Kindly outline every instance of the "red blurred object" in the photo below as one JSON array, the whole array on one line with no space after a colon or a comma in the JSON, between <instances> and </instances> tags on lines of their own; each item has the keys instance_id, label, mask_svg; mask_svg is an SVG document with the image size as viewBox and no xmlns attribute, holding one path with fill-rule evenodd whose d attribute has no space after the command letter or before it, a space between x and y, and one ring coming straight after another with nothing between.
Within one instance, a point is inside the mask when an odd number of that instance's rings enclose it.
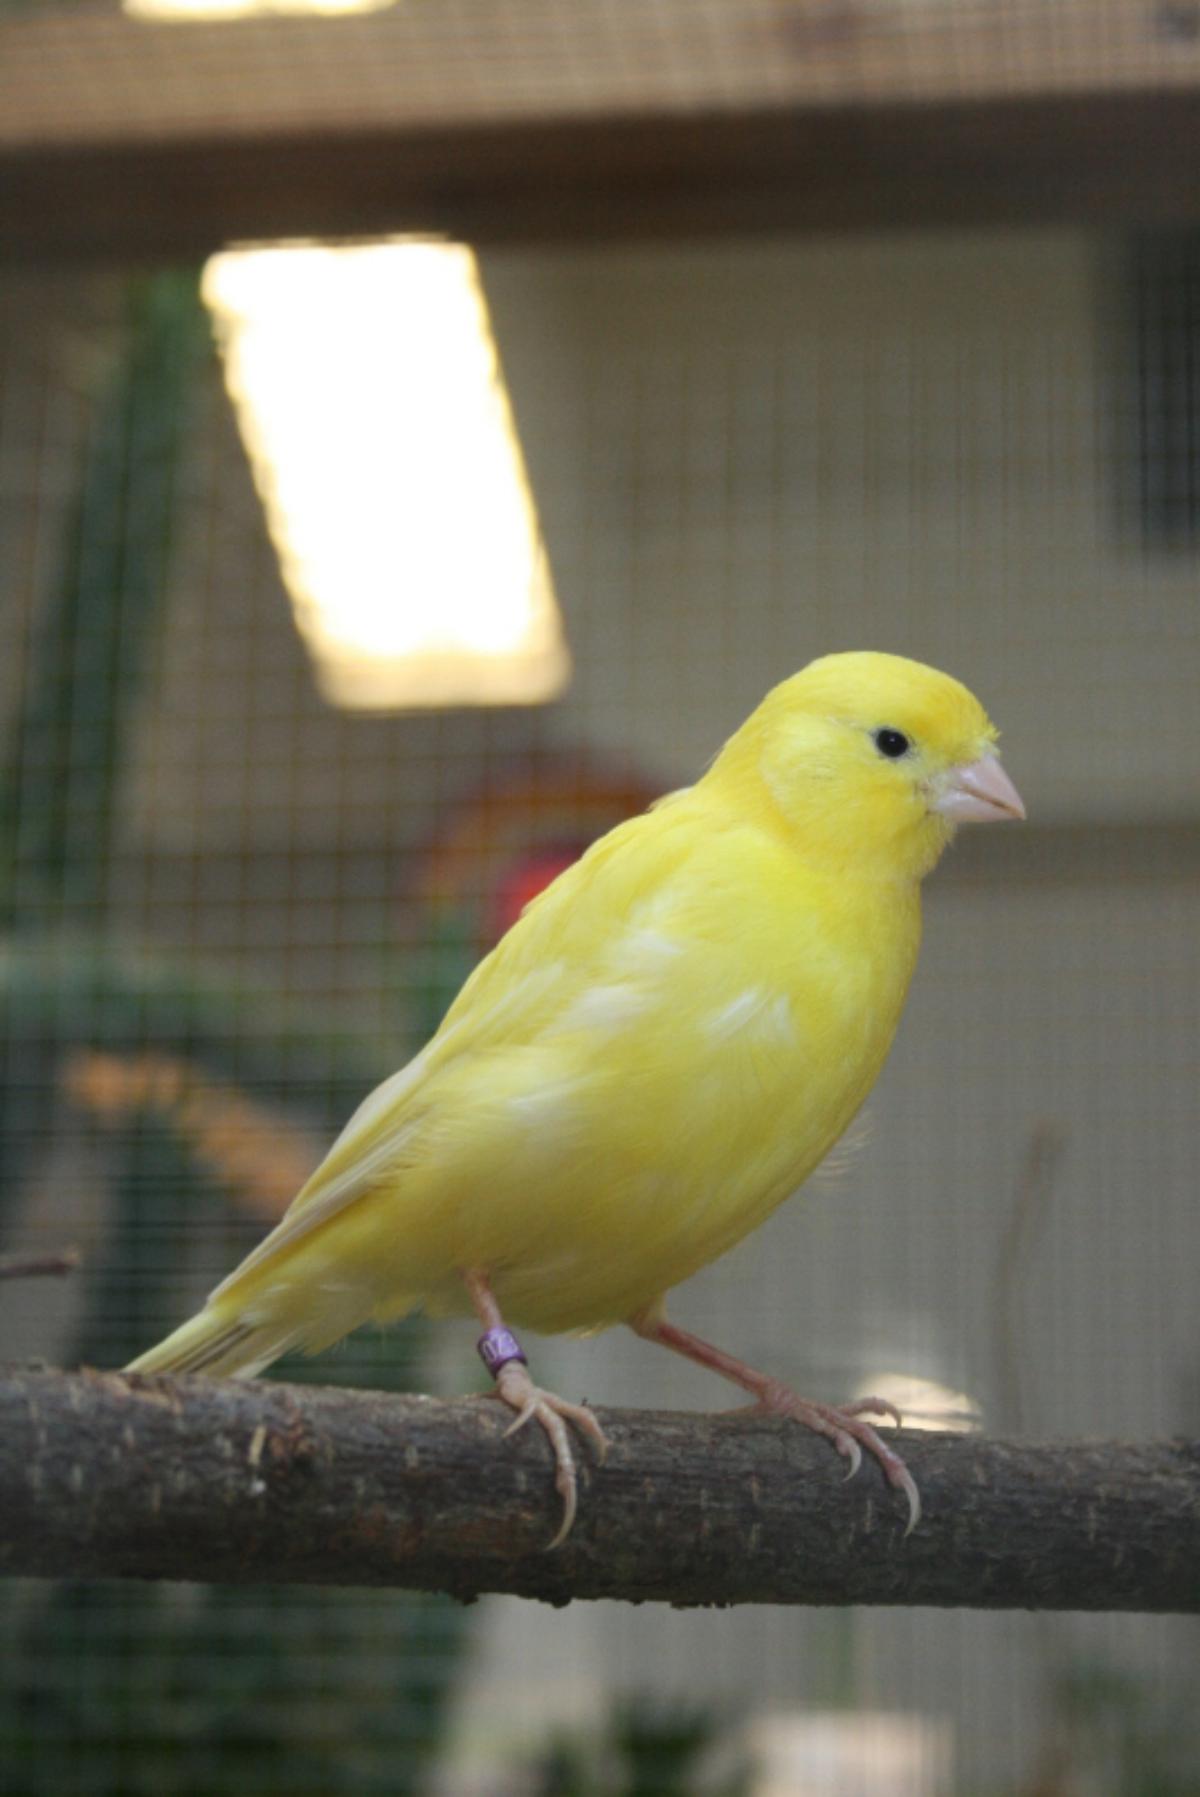
<instances>
[{"instance_id":1,"label":"red blurred object","mask_svg":"<svg viewBox=\"0 0 1200 1797\"><path fill-rule=\"evenodd\" d=\"M588 845L583 843L536 853L506 872L501 881L492 909L490 936L496 941L509 929L530 902L536 897L567 867L575 861Z\"/></svg>"},{"instance_id":2,"label":"red blurred object","mask_svg":"<svg viewBox=\"0 0 1200 1797\"><path fill-rule=\"evenodd\" d=\"M471 932L481 953L494 945L533 898L602 834L645 809L659 790L639 778L591 765L584 756L563 753L526 763L517 779L481 791L457 805L434 837L420 863L412 898L428 917L462 914L474 919Z\"/></svg>"}]
</instances>

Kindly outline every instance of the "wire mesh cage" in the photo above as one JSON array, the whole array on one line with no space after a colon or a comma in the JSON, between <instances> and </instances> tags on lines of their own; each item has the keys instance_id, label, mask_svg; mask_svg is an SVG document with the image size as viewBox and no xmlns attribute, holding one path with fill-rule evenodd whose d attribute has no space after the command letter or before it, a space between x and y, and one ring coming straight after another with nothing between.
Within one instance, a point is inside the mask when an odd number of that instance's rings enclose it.
<instances>
[{"instance_id":1,"label":"wire mesh cage","mask_svg":"<svg viewBox=\"0 0 1200 1797\"><path fill-rule=\"evenodd\" d=\"M80 1250L71 1278L0 1285L0 1353L117 1368L182 1320L282 1212L362 1096L427 1041L469 969L541 887L604 831L695 776L772 683L829 649L878 647L949 668L986 699L1031 816L1022 831L967 834L929 888L923 957L894 1054L845 1152L744 1245L679 1291L672 1314L806 1391L835 1398L887 1386L920 1421L1043 1438L1194 1433L1200 1420L1195 1114L1200 1045L1197 796L1191 741L1197 687L1198 247L1190 229L970 228L486 247L473 277L518 494L516 525L494 540L463 435L496 424L454 422L427 559L413 550L437 503L417 483L440 456L449 373L421 413L415 371L390 362L415 339L431 367L450 300L417 321L350 296L297 335L281 364L293 442L312 434L316 475L297 518L232 365L231 327L199 265L9 263L0 298L0 897L4 909L0 1243L6 1251ZM11 1581L0 1595L8 1647L0 1680L0 1779L12 1793L421 1792L1183 1793L1200 1789L1191 1621L776 1608L687 1614L599 1603L559 1613L506 1598L463 1607L405 1593ZM721 32L784 30L812 79L850 43L866 86L899 54L910 101L933 79L979 92L996 9L882 8L674 8L640 8L625 103L693 92L685 42L711 85ZM429 661L405 698L356 705L323 666L314 516L346 473L358 511L332 521L333 581L380 574L386 614L449 615L479 590L444 565L482 542L483 632L465 681L536 641L536 698L494 687L431 705ZM475 67L475 102L547 111L601 79L614 25L586 7L539 64L529 34L550 9L481 5L440 15L441 52L466 67L480 32L509 55ZM288 1355L270 1376L454 1393L482 1387L468 1327L413 1318L310 1360ZM540 1374L557 1389L617 1404L718 1408L712 1379L621 1332L536 1342ZM293 20L261 94L263 22L247 21L247 62L228 71L231 116L353 118L355 85ZM129 22L111 5L2 7L12 89L69 44L106 45L119 97ZM1116 81L1144 66L1127 7L1058 7L1065 36L1101 22ZM502 541L527 551L521 582L551 609L498 637ZM176 77L219 95L223 69L200 25ZM1190 42L1178 9L1153 14L1154 54ZM403 45L414 9L392 8L371 26ZM272 345L305 300L293 265ZM1020 37L1034 10L1010 7L1007 42L1021 80ZM350 387L364 413L323 412L316 395ZM363 116L384 105L382 75L359 92ZM402 663L396 632L363 654ZM151 133L163 96L139 93Z\"/></svg>"}]
</instances>

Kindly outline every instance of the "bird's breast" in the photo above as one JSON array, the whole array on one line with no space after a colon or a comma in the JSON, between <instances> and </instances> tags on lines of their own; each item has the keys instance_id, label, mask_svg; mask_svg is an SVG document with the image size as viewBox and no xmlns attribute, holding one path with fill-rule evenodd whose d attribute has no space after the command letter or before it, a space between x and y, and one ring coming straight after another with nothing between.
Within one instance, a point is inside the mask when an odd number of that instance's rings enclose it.
<instances>
[{"instance_id":1,"label":"bird's breast","mask_svg":"<svg viewBox=\"0 0 1200 1797\"><path fill-rule=\"evenodd\" d=\"M593 1326L622 1318L715 1258L763 1221L812 1171L851 1121L878 1074L898 1020L917 944L895 908L848 922L845 904L799 920L781 913L723 938L689 939L662 914L631 957L617 948L596 977L566 994L526 1052L508 1052L503 1063L504 1169L491 1217L497 1246L524 1234L509 1277L499 1276L516 1320L547 1329Z\"/></svg>"}]
</instances>

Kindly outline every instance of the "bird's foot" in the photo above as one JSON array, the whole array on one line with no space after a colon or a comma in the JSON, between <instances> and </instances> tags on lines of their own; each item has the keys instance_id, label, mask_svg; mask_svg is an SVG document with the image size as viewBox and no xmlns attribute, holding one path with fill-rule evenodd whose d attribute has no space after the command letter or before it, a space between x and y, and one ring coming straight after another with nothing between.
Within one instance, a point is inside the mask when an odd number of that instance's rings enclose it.
<instances>
[{"instance_id":1,"label":"bird's foot","mask_svg":"<svg viewBox=\"0 0 1200 1797\"><path fill-rule=\"evenodd\" d=\"M905 1537L916 1527L922 1513L918 1488L903 1459L888 1446L870 1424L860 1420L865 1415L888 1416L898 1428L902 1419L896 1407L887 1400L867 1395L839 1408L803 1398L773 1378L763 1383L757 1403L750 1408L758 1412L789 1417L830 1440L849 1465L846 1477L851 1478L861 1467L863 1448L877 1461L889 1483L904 1494L910 1512Z\"/></svg>"},{"instance_id":2,"label":"bird's foot","mask_svg":"<svg viewBox=\"0 0 1200 1797\"><path fill-rule=\"evenodd\" d=\"M517 1414L505 1434L510 1435L535 1420L547 1436L556 1462L556 1487L564 1505L560 1528L548 1545L548 1551L559 1546L571 1532L577 1509L577 1475L567 1423L592 1441L601 1463L610 1444L594 1414L586 1405L570 1403L534 1385L520 1343L504 1322L486 1273L475 1269L464 1271L464 1281L473 1306L485 1329L476 1347L495 1383L494 1394Z\"/></svg>"},{"instance_id":3,"label":"bird's foot","mask_svg":"<svg viewBox=\"0 0 1200 1797\"><path fill-rule=\"evenodd\" d=\"M516 1412L515 1419L505 1432L506 1439L531 1421L537 1422L549 1439L556 1463L555 1484L564 1505L561 1526L548 1545L547 1551L558 1548L571 1531L577 1510L577 1473L567 1423L593 1443L599 1461L603 1462L610 1444L595 1415L587 1405L571 1403L537 1386L524 1363L514 1359L501 1366L495 1374L494 1395Z\"/></svg>"},{"instance_id":4,"label":"bird's foot","mask_svg":"<svg viewBox=\"0 0 1200 1797\"><path fill-rule=\"evenodd\" d=\"M877 1460L889 1482L905 1494L910 1512L905 1535L914 1529L922 1513L917 1486L902 1459L883 1442L872 1426L859 1420L863 1414L885 1415L900 1427L900 1412L889 1401L873 1396L862 1397L838 1409L802 1398L781 1382L757 1370L666 1319L660 1302L633 1316L629 1321L636 1333L714 1371L752 1393L757 1402L750 1408L759 1413L788 1416L833 1442L839 1453L849 1462L848 1478L861 1467L863 1447Z\"/></svg>"}]
</instances>

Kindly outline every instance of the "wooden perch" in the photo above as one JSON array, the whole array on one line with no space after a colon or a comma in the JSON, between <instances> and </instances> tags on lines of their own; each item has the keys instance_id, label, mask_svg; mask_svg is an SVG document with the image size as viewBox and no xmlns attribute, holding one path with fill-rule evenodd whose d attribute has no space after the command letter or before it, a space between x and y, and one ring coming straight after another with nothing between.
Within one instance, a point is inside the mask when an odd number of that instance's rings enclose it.
<instances>
[{"instance_id":1,"label":"wooden perch","mask_svg":"<svg viewBox=\"0 0 1200 1797\"><path fill-rule=\"evenodd\" d=\"M330 1388L9 1369L0 1373L0 1570L49 1577L138 1577L233 1583L281 1582L412 1587L466 1596L507 1591L558 1603L595 1596L686 1605L747 1603L876 1604L1200 1612L1200 1442L1027 1444L909 1432L902 1447L923 1493L926 1516L913 1535L903 1538L904 1506L870 1463L849 1483L827 1444L777 1418L601 1411L613 1448L600 1469L585 1450L579 1522L561 1550L543 1551L559 1519L546 1443L535 1429L502 1441L508 1415L489 1400L452 1402Z\"/></svg>"}]
</instances>

